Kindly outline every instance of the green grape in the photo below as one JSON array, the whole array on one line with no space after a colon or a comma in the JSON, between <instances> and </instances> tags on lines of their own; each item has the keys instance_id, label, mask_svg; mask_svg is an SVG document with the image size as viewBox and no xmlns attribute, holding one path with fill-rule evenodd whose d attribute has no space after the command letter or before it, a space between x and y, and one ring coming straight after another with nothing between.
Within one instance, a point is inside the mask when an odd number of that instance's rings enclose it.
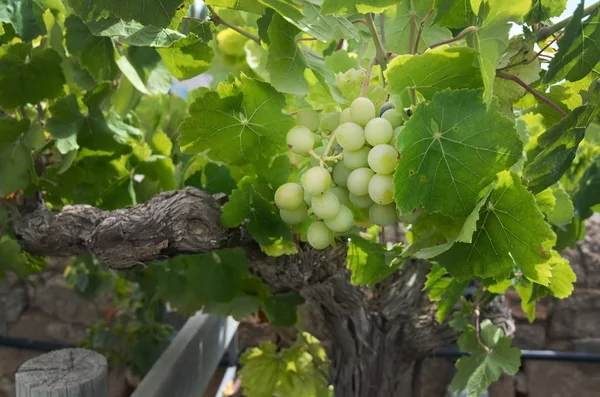
<instances>
[{"instance_id":1,"label":"green grape","mask_svg":"<svg viewBox=\"0 0 600 397\"><path fill-rule=\"evenodd\" d=\"M373 200L370 198L368 194L361 196L354 195L353 193L349 193L349 199L352 204L356 207L361 209L368 208L373 204Z\"/></svg>"},{"instance_id":2,"label":"green grape","mask_svg":"<svg viewBox=\"0 0 600 397\"><path fill-rule=\"evenodd\" d=\"M316 154L320 156L322 156L323 155L325 150L325 146L320 146L314 149L313 149ZM312 156L310 156L310 162L313 167L315 166L319 166L320 165L320 161L314 157Z\"/></svg>"},{"instance_id":3,"label":"green grape","mask_svg":"<svg viewBox=\"0 0 600 397\"><path fill-rule=\"evenodd\" d=\"M397 113L396 109L392 108L385 111L381 116L383 118L389 121L393 128L396 128L403 124L403 120L401 116Z\"/></svg>"},{"instance_id":4,"label":"green grape","mask_svg":"<svg viewBox=\"0 0 600 397\"><path fill-rule=\"evenodd\" d=\"M326 191L330 186L332 181L330 173L325 169L321 167L317 166L311 168L305 172L301 179L302 186L305 190L307 192L312 195L320 194Z\"/></svg>"},{"instance_id":5,"label":"green grape","mask_svg":"<svg viewBox=\"0 0 600 397\"><path fill-rule=\"evenodd\" d=\"M325 221L326 226L331 230L335 232L342 233L347 231L353 226L354 222L354 218L352 213L350 209L345 205L340 205L339 211L337 215L333 218Z\"/></svg>"},{"instance_id":6,"label":"green grape","mask_svg":"<svg viewBox=\"0 0 600 397\"><path fill-rule=\"evenodd\" d=\"M286 138L286 142L289 149L293 152L299 154L305 154L309 152L313 148L315 141L314 135L309 129L304 126L294 126L288 131Z\"/></svg>"},{"instance_id":7,"label":"green grape","mask_svg":"<svg viewBox=\"0 0 600 397\"><path fill-rule=\"evenodd\" d=\"M347 167L346 166L342 160L335 165L333 172L333 179L336 184L340 186L345 187L347 186L347 179L352 170L351 170Z\"/></svg>"},{"instance_id":8,"label":"green grape","mask_svg":"<svg viewBox=\"0 0 600 397\"><path fill-rule=\"evenodd\" d=\"M370 147L368 146L364 146L359 149L355 151L345 150L343 152L343 162L348 169L352 170L368 166L368 158Z\"/></svg>"},{"instance_id":9,"label":"green grape","mask_svg":"<svg viewBox=\"0 0 600 397\"><path fill-rule=\"evenodd\" d=\"M304 193L304 202L308 205L310 206L311 204L312 199L312 195L305 190Z\"/></svg>"},{"instance_id":10,"label":"green grape","mask_svg":"<svg viewBox=\"0 0 600 397\"><path fill-rule=\"evenodd\" d=\"M310 245L316 249L323 249L329 246L333 241L333 234L324 222L319 221L315 221L308 227L307 232L307 240Z\"/></svg>"},{"instance_id":11,"label":"green grape","mask_svg":"<svg viewBox=\"0 0 600 397\"><path fill-rule=\"evenodd\" d=\"M368 154L368 164L370 168L378 174L384 175L391 174L394 170L398 162L398 152L391 146L387 144L380 144L371 149Z\"/></svg>"},{"instance_id":12,"label":"green grape","mask_svg":"<svg viewBox=\"0 0 600 397\"><path fill-rule=\"evenodd\" d=\"M383 118L374 118L368 122L364 129L365 139L371 146L375 146L381 144L387 143L391 138L393 134L393 130L392 126L389 121Z\"/></svg>"},{"instance_id":13,"label":"green grape","mask_svg":"<svg viewBox=\"0 0 600 397\"><path fill-rule=\"evenodd\" d=\"M393 132L392 136L388 144L394 147L396 147L397 137L405 127L403 124L402 126L396 127Z\"/></svg>"},{"instance_id":14,"label":"green grape","mask_svg":"<svg viewBox=\"0 0 600 397\"><path fill-rule=\"evenodd\" d=\"M322 219L331 219L335 217L339 211L340 204L337 195L329 191L328 191L320 195L316 195L312 197L311 208L314 214L318 217Z\"/></svg>"},{"instance_id":15,"label":"green grape","mask_svg":"<svg viewBox=\"0 0 600 397\"><path fill-rule=\"evenodd\" d=\"M349 115L351 121L361 126L365 126L369 121L375 117L376 113L375 107L372 101L365 97L359 97L354 100L350 106L350 110Z\"/></svg>"},{"instance_id":16,"label":"green grape","mask_svg":"<svg viewBox=\"0 0 600 397\"><path fill-rule=\"evenodd\" d=\"M320 124L320 118L318 113L311 108L306 107L299 110L296 116L296 120L297 124L303 126L307 127L310 131L316 131Z\"/></svg>"},{"instance_id":17,"label":"green grape","mask_svg":"<svg viewBox=\"0 0 600 397\"><path fill-rule=\"evenodd\" d=\"M351 122L350 115L350 110L351 109L347 108L340 113L340 116L339 125L349 122Z\"/></svg>"},{"instance_id":18,"label":"green grape","mask_svg":"<svg viewBox=\"0 0 600 397\"><path fill-rule=\"evenodd\" d=\"M303 189L299 184L295 183L285 183L278 188L275 193L275 203L279 209L292 210L298 207L302 203L304 195Z\"/></svg>"},{"instance_id":19,"label":"green grape","mask_svg":"<svg viewBox=\"0 0 600 397\"><path fill-rule=\"evenodd\" d=\"M299 206L291 210L280 209L280 216L282 220L286 223L291 225L295 225L300 223L304 221L308 216L307 206L303 201Z\"/></svg>"},{"instance_id":20,"label":"green grape","mask_svg":"<svg viewBox=\"0 0 600 397\"><path fill-rule=\"evenodd\" d=\"M391 175L385 175L375 174L370 180L368 186L368 193L370 197L375 203L383 205L389 204L393 202L393 179Z\"/></svg>"},{"instance_id":21,"label":"green grape","mask_svg":"<svg viewBox=\"0 0 600 397\"><path fill-rule=\"evenodd\" d=\"M388 226L396 222L396 208L394 203L385 205L373 204L369 207L369 216L372 222L377 225L382 226Z\"/></svg>"},{"instance_id":22,"label":"green grape","mask_svg":"<svg viewBox=\"0 0 600 397\"><path fill-rule=\"evenodd\" d=\"M320 130L325 133L329 134L335 130L339 126L341 113L337 111L326 113L321 118L320 126Z\"/></svg>"},{"instance_id":23,"label":"green grape","mask_svg":"<svg viewBox=\"0 0 600 397\"><path fill-rule=\"evenodd\" d=\"M341 206L342 205L350 206L350 201L348 195L349 195L349 191L345 188L340 186L337 186L329 188L328 192L331 192L337 196Z\"/></svg>"},{"instance_id":24,"label":"green grape","mask_svg":"<svg viewBox=\"0 0 600 397\"><path fill-rule=\"evenodd\" d=\"M351 172L348 178L347 183L347 187L350 192L358 196L362 196L368 194L368 188L371 178L376 174L370 169L365 167L363 168L359 168Z\"/></svg>"},{"instance_id":25,"label":"green grape","mask_svg":"<svg viewBox=\"0 0 600 397\"><path fill-rule=\"evenodd\" d=\"M352 122L350 122L339 125L335 132L337 141L343 149L352 150L357 150L363 146L365 142L365 137L363 128L357 124Z\"/></svg>"},{"instance_id":26,"label":"green grape","mask_svg":"<svg viewBox=\"0 0 600 397\"><path fill-rule=\"evenodd\" d=\"M387 102L381 105L379 112L379 117L383 117L382 116L386 111L391 109L395 109L395 105L394 104L390 102Z\"/></svg>"}]
</instances>

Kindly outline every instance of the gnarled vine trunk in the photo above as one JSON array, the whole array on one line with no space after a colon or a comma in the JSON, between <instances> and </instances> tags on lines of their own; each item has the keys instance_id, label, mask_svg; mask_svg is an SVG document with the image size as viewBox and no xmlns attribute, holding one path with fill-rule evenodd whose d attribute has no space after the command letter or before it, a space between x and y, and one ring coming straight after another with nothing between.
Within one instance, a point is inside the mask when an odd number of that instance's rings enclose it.
<instances>
[{"instance_id":1,"label":"gnarled vine trunk","mask_svg":"<svg viewBox=\"0 0 600 397\"><path fill-rule=\"evenodd\" d=\"M15 234L23 249L37 255L58 256L93 253L108 267L123 269L184 253L199 253L237 245L244 249L254 272L276 292L298 290L306 300L303 312L309 331L324 342L331 360L331 379L337 396L349 397L412 396L413 371L417 362L435 349L453 341L456 334L446 325L435 322L435 309L422 289L429 266L426 261L408 260L401 269L373 288L365 288L352 285L345 265L347 247L340 243L334 248L318 251L302 245L295 256L267 257L242 229L225 229L219 226L220 209L216 201L209 195L194 188L187 189L158 195L144 204L115 211L105 211L88 206L65 207L60 213L48 210L40 195L27 199L23 205L13 208Z\"/></svg>"}]
</instances>

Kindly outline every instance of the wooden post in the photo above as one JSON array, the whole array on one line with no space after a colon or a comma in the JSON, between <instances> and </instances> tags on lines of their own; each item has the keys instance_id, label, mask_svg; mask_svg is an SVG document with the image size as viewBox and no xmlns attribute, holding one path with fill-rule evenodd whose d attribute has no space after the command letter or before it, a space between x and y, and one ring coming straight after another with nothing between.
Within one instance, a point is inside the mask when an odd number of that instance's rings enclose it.
<instances>
[{"instance_id":1,"label":"wooden post","mask_svg":"<svg viewBox=\"0 0 600 397\"><path fill-rule=\"evenodd\" d=\"M34 358L24 363L16 374L16 397L108 397L108 374L107 361L102 355L90 350L76 348L53 351Z\"/></svg>"}]
</instances>

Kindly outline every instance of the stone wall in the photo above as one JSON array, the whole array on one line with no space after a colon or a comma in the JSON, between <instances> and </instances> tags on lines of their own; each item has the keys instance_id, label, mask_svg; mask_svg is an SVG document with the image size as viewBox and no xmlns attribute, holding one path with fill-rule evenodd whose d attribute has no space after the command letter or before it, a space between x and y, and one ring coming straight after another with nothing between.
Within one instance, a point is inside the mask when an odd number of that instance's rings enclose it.
<instances>
[{"instance_id":1,"label":"stone wall","mask_svg":"<svg viewBox=\"0 0 600 397\"><path fill-rule=\"evenodd\" d=\"M59 263L50 263L46 271L29 277L27 281L22 280L13 274L8 274L4 280L0 280L0 336L70 344L77 344L84 339L87 328L97 320L99 312L105 311L111 305L107 297L92 302L80 298L66 283L63 276L64 266ZM21 363L45 352L0 346L0 397L14 397L14 375ZM110 376L111 397L119 397L124 396L125 381L124 376L125 371L113 369Z\"/></svg>"}]
</instances>

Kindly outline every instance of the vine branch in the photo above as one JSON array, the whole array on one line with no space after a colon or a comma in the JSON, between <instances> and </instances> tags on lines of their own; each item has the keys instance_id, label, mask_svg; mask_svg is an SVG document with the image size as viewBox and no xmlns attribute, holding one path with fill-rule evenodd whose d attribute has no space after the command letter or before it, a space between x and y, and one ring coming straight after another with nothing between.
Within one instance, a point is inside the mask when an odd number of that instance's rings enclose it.
<instances>
[{"instance_id":1,"label":"vine branch","mask_svg":"<svg viewBox=\"0 0 600 397\"><path fill-rule=\"evenodd\" d=\"M454 37L450 39L442 41L432 44L424 49L423 52L427 50L428 49L432 49L442 45L449 44L457 41L463 38L465 35L478 29L476 26L469 26L464 29L458 34Z\"/></svg>"},{"instance_id":2,"label":"vine branch","mask_svg":"<svg viewBox=\"0 0 600 397\"><path fill-rule=\"evenodd\" d=\"M382 72L386 69L387 63L387 54L385 48L384 48L376 29L372 14L370 13L366 15L366 23L369 29L375 45L376 53L376 58L378 62L381 66Z\"/></svg>"},{"instance_id":3,"label":"vine branch","mask_svg":"<svg viewBox=\"0 0 600 397\"><path fill-rule=\"evenodd\" d=\"M221 25L221 24L230 28L244 36L260 45L260 38L257 36L237 26L222 19L214 10L211 6L206 6L210 13L211 18L216 26ZM191 17L185 16L184 19L200 21L199 19Z\"/></svg>"},{"instance_id":4,"label":"vine branch","mask_svg":"<svg viewBox=\"0 0 600 397\"><path fill-rule=\"evenodd\" d=\"M560 21L553 25L539 29L537 32L536 37L537 41L543 40L565 28L573 18L573 15ZM583 11L583 17L589 16L600 7L600 1L599 1L587 7Z\"/></svg>"},{"instance_id":5,"label":"vine branch","mask_svg":"<svg viewBox=\"0 0 600 397\"><path fill-rule=\"evenodd\" d=\"M519 85L539 100L543 102L552 108L557 112L563 117L564 117L568 114L551 100L532 88L518 77L517 76L500 71L497 71L496 74L497 77L507 80L511 80Z\"/></svg>"},{"instance_id":6,"label":"vine branch","mask_svg":"<svg viewBox=\"0 0 600 397\"><path fill-rule=\"evenodd\" d=\"M434 10L433 7L425 16L421 22L420 22L414 46L412 53L417 55L418 51L419 43L421 39L422 34L425 24L432 14L433 14Z\"/></svg>"}]
</instances>

